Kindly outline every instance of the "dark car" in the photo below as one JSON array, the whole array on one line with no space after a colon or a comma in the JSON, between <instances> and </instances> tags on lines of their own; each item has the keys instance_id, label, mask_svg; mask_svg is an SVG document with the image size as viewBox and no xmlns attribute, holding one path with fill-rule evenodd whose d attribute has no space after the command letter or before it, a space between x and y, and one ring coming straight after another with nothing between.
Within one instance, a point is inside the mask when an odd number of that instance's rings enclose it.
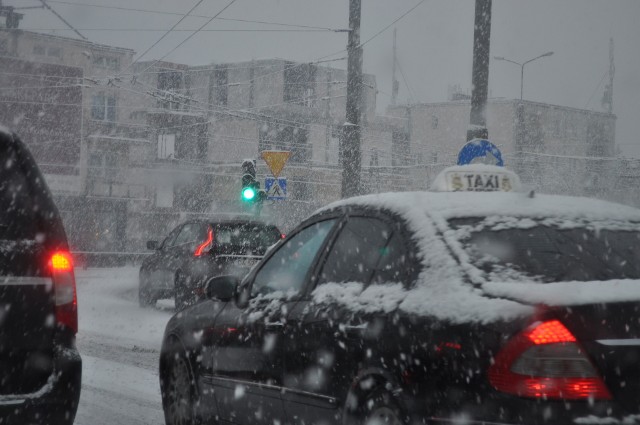
<instances>
[{"instance_id":1,"label":"dark car","mask_svg":"<svg viewBox=\"0 0 640 425\"><path fill-rule=\"evenodd\" d=\"M0 424L72 424L76 413L81 387L81 358L75 346L75 338L78 328L75 280L72 262L62 221L41 173L28 150L15 135L0 130L0 197L1 201L0 222Z\"/></svg>"},{"instance_id":2,"label":"dark car","mask_svg":"<svg viewBox=\"0 0 640 425\"><path fill-rule=\"evenodd\" d=\"M375 195L341 201L313 215L283 240L240 283L233 277L215 277L206 288L209 299L174 316L166 327L160 362L160 379L166 424L190 423L279 424L387 424L462 423L467 424L634 423L640 411L640 210L595 200L519 193L439 193L419 192ZM491 184L511 190L514 184L495 174ZM459 188L459 176L449 176Z\"/></svg>"},{"instance_id":3,"label":"dark car","mask_svg":"<svg viewBox=\"0 0 640 425\"><path fill-rule=\"evenodd\" d=\"M160 245L155 241L148 241L147 247L156 251L144 261L140 269L139 280L139 302L141 306L153 305L160 298L174 298L176 310L180 310L198 300L202 295L206 280L211 277L228 274L243 276L264 255L268 248L280 240L282 235L276 226L262 222L248 219L235 219L231 220L195 220L186 222L173 229Z\"/></svg>"}]
</instances>

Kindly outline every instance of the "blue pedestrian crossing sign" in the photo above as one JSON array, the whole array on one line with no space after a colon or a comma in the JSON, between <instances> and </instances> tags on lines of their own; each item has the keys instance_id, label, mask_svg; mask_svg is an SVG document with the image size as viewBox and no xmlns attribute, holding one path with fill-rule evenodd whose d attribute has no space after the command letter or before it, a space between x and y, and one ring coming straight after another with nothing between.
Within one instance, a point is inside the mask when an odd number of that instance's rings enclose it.
<instances>
[{"instance_id":1,"label":"blue pedestrian crossing sign","mask_svg":"<svg viewBox=\"0 0 640 425\"><path fill-rule=\"evenodd\" d=\"M488 140L482 139L473 139L463 146L459 153L457 165L465 165L477 163L481 163L489 165L504 166L504 164L500 150L492 143Z\"/></svg>"},{"instance_id":2,"label":"blue pedestrian crossing sign","mask_svg":"<svg viewBox=\"0 0 640 425\"><path fill-rule=\"evenodd\" d=\"M267 196L267 200L285 200L287 197L287 178L280 178L266 177L265 180L265 189Z\"/></svg>"}]
</instances>

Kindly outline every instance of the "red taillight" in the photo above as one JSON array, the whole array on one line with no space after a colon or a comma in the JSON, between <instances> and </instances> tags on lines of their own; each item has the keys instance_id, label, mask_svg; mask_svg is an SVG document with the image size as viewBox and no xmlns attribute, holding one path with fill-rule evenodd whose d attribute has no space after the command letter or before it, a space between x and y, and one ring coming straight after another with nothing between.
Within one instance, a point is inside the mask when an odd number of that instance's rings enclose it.
<instances>
[{"instance_id":1,"label":"red taillight","mask_svg":"<svg viewBox=\"0 0 640 425\"><path fill-rule=\"evenodd\" d=\"M75 278L73 270L73 261L70 253L66 251L57 251L50 258L50 266L54 288L56 321L58 325L71 329L75 334L78 330L77 305L77 300Z\"/></svg>"},{"instance_id":2,"label":"red taillight","mask_svg":"<svg viewBox=\"0 0 640 425\"><path fill-rule=\"evenodd\" d=\"M532 342L537 345L553 343L574 342L577 340L561 322L557 320L553 320L542 323L525 333L525 336Z\"/></svg>"},{"instance_id":3,"label":"red taillight","mask_svg":"<svg viewBox=\"0 0 640 425\"><path fill-rule=\"evenodd\" d=\"M611 395L588 357L569 330L558 320L537 322L511 340L498 354L489 370L489 380L493 387L500 391L524 397L577 400L578 399L611 399Z\"/></svg>"},{"instance_id":4,"label":"red taillight","mask_svg":"<svg viewBox=\"0 0 640 425\"><path fill-rule=\"evenodd\" d=\"M211 247L213 242L213 230L209 227L208 232L207 239L201 244L197 247L194 253L195 257L200 257L203 253L205 249L207 249Z\"/></svg>"},{"instance_id":5,"label":"red taillight","mask_svg":"<svg viewBox=\"0 0 640 425\"><path fill-rule=\"evenodd\" d=\"M72 261L68 253L57 252L52 255L51 259L51 263L53 270L58 271L68 271L72 270Z\"/></svg>"}]
</instances>

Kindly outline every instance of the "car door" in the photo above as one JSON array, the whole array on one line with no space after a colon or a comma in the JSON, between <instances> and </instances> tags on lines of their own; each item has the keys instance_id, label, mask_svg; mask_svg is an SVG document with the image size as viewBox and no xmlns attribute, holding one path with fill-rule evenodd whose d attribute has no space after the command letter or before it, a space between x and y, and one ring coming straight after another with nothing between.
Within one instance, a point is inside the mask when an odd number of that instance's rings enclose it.
<instances>
[{"instance_id":1,"label":"car door","mask_svg":"<svg viewBox=\"0 0 640 425\"><path fill-rule=\"evenodd\" d=\"M194 246L198 238L200 225L197 223L192 222L190 223L185 223L181 228L177 236L171 245L164 251L162 269L163 271L162 280L166 289L173 289L174 287L176 274L186 259L194 253Z\"/></svg>"},{"instance_id":2,"label":"car door","mask_svg":"<svg viewBox=\"0 0 640 425\"><path fill-rule=\"evenodd\" d=\"M402 236L394 224L377 217L353 216L348 218L329 250L325 260L319 267L315 290L298 303L288 317L284 353L285 375L285 388L283 400L289 423L339 423L337 408L344 400L354 377L365 357L384 341L385 324L388 311L374 309L375 302L370 305L359 299L359 294L372 282L388 284L389 294L393 293L406 279L406 263L408 259Z\"/></svg>"},{"instance_id":3,"label":"car door","mask_svg":"<svg viewBox=\"0 0 640 425\"><path fill-rule=\"evenodd\" d=\"M167 273L166 269L167 259L170 254L172 248L175 240L182 228L182 224L172 230L169 234L163 241L160 247L153 253L151 258L145 262L145 267L147 271L148 282L153 289L160 290L167 289L167 283L165 277Z\"/></svg>"},{"instance_id":4,"label":"car door","mask_svg":"<svg viewBox=\"0 0 640 425\"><path fill-rule=\"evenodd\" d=\"M284 423L285 417L281 396L284 367L282 362L283 348L283 333L289 312L294 307L312 274L312 268L335 224L336 219L328 219L308 225L294 234L268 255L262 263L245 280L240 291L251 295L246 305L229 302L216 321L213 331L205 342L209 347L205 350L209 354L203 359L208 375L207 382L215 395L219 417L222 421L240 424L259 423L271 424Z\"/></svg>"}]
</instances>

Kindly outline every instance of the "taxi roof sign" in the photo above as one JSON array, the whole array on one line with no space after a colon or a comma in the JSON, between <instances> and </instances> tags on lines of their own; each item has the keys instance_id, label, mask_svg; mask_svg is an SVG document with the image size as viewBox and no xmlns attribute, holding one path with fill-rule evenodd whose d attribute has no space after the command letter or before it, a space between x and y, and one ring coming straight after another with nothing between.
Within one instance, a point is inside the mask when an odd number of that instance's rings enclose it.
<instances>
[{"instance_id":1,"label":"taxi roof sign","mask_svg":"<svg viewBox=\"0 0 640 425\"><path fill-rule=\"evenodd\" d=\"M504 164L500 150L492 143L488 140L482 139L473 139L464 145L460 152L459 152L457 165L465 165L477 163L481 163L490 164L498 166L503 166Z\"/></svg>"},{"instance_id":2,"label":"taxi roof sign","mask_svg":"<svg viewBox=\"0 0 640 425\"><path fill-rule=\"evenodd\" d=\"M522 188L520 180L517 174L503 167L483 164L455 166L447 168L440 173L434 181L431 190L439 192L521 192Z\"/></svg>"}]
</instances>

